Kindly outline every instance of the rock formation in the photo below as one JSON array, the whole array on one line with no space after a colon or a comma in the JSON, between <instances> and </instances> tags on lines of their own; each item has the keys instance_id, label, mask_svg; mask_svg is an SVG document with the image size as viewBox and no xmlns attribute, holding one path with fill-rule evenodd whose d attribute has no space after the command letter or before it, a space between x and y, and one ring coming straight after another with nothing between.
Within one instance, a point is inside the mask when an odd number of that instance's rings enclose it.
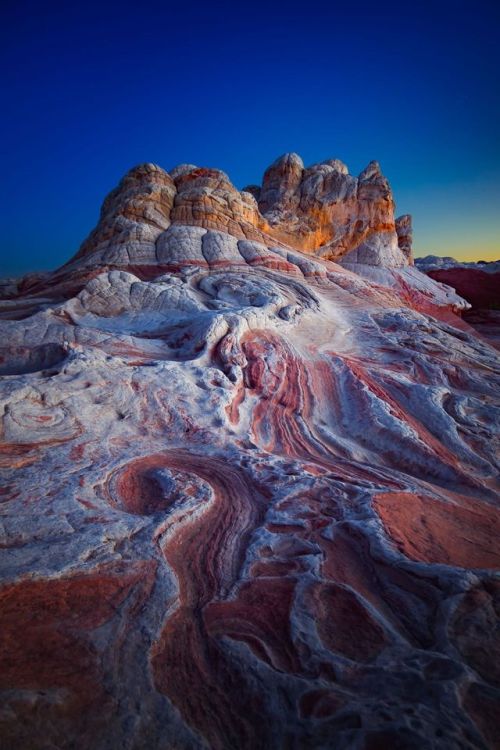
<instances>
[{"instance_id":1,"label":"rock formation","mask_svg":"<svg viewBox=\"0 0 500 750\"><path fill-rule=\"evenodd\" d=\"M396 219L395 225L398 241L398 245L401 251L410 264L413 262L412 253L413 234L412 227L412 220L411 215L405 214Z\"/></svg>"},{"instance_id":2,"label":"rock formation","mask_svg":"<svg viewBox=\"0 0 500 750\"><path fill-rule=\"evenodd\" d=\"M2 436L0 636L1 746L7 750L141 749L222 750L429 748L498 748L500 704L498 449L500 367L496 351L458 316L469 305L450 288L427 277L411 264L411 219L395 219L391 189L374 161L355 179L338 159L305 168L299 157L289 153L266 170L262 185L238 192L223 172L183 164L169 173L149 163L131 170L104 202L98 225L71 261L57 271L3 284L0 306L0 388Z\"/></svg>"},{"instance_id":3,"label":"rock formation","mask_svg":"<svg viewBox=\"0 0 500 750\"><path fill-rule=\"evenodd\" d=\"M298 154L285 154L265 171L262 187L252 186L240 193L221 170L200 168L193 165L180 165L169 174L155 165L148 164L133 168L104 202L98 226L84 243L76 257L116 265L156 262L152 245L170 225L197 226L207 230L219 230L240 239L277 243L329 259L336 260L360 249L358 262L380 265L406 266L411 260L411 224L408 216L394 219L394 201L390 187L377 162L373 162L356 178L349 174L346 166L338 160L331 160L305 168ZM403 241L399 249L398 236Z\"/></svg>"}]
</instances>

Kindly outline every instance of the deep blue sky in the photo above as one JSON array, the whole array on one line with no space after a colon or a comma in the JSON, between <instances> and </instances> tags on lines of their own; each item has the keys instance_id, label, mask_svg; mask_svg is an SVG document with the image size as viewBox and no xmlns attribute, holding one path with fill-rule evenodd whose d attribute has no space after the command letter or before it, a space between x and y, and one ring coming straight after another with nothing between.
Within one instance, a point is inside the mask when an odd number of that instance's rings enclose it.
<instances>
[{"instance_id":1,"label":"deep blue sky","mask_svg":"<svg viewBox=\"0 0 500 750\"><path fill-rule=\"evenodd\" d=\"M70 257L95 223L103 197L133 164L151 160L168 169L183 161L225 169L237 187L259 181L266 166L284 151L297 151L307 163L334 157L342 158L356 175L372 158L378 159L394 188L398 213L409 212L414 215L416 253L454 254L463 257L500 257L500 72L498 49L500 2L478 0L471 2L308 2L293 3L180 2L77 2L2 0L0 14L0 53L3 75L1 131L1 273L56 267Z\"/></svg>"}]
</instances>

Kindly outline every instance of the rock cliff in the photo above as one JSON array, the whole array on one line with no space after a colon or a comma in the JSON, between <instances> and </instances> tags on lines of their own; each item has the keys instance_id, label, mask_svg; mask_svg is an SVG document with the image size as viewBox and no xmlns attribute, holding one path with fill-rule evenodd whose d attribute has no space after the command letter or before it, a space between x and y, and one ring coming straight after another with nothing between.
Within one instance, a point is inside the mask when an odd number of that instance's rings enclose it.
<instances>
[{"instance_id":1,"label":"rock cliff","mask_svg":"<svg viewBox=\"0 0 500 750\"><path fill-rule=\"evenodd\" d=\"M146 164L132 169L104 202L98 225L81 247L76 259L85 258L93 263L121 265L157 262L154 252L155 241L172 225L192 226L224 232L236 238L283 245L331 260L353 257L355 262L379 265L404 266L411 263L411 218L406 216L394 219L394 201L390 187L377 162L371 162L357 178L350 175L345 165L338 160L330 160L305 168L300 157L294 153L282 156L265 171L262 186L251 186L239 192L221 170L182 165L168 173L156 165Z\"/></svg>"}]
</instances>

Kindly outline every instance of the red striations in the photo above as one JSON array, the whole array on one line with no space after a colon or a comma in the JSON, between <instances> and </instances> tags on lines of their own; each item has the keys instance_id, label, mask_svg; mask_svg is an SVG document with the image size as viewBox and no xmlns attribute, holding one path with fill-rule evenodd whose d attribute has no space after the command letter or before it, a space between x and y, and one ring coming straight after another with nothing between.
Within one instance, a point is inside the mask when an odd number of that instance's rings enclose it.
<instances>
[{"instance_id":1,"label":"red striations","mask_svg":"<svg viewBox=\"0 0 500 750\"><path fill-rule=\"evenodd\" d=\"M206 608L204 618L208 633L213 637L220 637L224 636L247 643L257 656L275 669L285 672L298 672L302 669L292 641L290 630L290 617L294 594L295 582L293 578L283 577L259 579L242 585L235 600L211 604ZM286 570L282 570L282 574L286 574Z\"/></svg>"},{"instance_id":2,"label":"red striations","mask_svg":"<svg viewBox=\"0 0 500 750\"><path fill-rule=\"evenodd\" d=\"M192 484L198 486L198 499L204 512L181 506L171 526L160 526L158 541L165 557L177 577L179 592L176 611L168 619L151 653L152 667L157 687L168 696L181 713L185 721L209 738L213 748L226 747L228 742L238 741L249 747L252 737L264 747L266 726L258 726L258 718L266 714L261 695L242 681L240 669L224 652L202 617L203 608L213 600L225 595L237 579L246 542L263 509L264 499L245 475L224 461L179 451L172 451L134 462L128 469L128 476L142 475L144 471L167 469L174 472L189 472ZM213 724L210 717L212 711L219 712L224 707L224 717L220 723ZM137 498L144 498L144 488L136 481L132 486ZM193 496L190 485L187 494Z\"/></svg>"},{"instance_id":3,"label":"red striations","mask_svg":"<svg viewBox=\"0 0 500 750\"><path fill-rule=\"evenodd\" d=\"M400 492L398 493L380 493L374 497L373 504L383 523L388 534L402 553L412 559L424 562L458 566L468 568L500 569L500 550L498 544L500 532L500 519L494 507L468 498L462 500L463 504L448 502L427 496Z\"/></svg>"},{"instance_id":4,"label":"red striations","mask_svg":"<svg viewBox=\"0 0 500 750\"><path fill-rule=\"evenodd\" d=\"M248 362L245 372L245 386L260 397L253 411L252 420L253 432L265 449L288 455L307 456L309 452L308 440L303 431L303 422L309 417L311 404L306 371L301 361L285 341L267 332L257 332L250 336L243 338L243 350Z\"/></svg>"}]
</instances>

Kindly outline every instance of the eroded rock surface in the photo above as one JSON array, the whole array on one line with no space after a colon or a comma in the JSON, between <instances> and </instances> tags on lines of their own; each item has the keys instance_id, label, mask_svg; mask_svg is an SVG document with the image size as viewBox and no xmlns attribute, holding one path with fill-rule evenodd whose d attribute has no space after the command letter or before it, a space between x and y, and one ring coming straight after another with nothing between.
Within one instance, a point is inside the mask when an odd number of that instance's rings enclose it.
<instances>
[{"instance_id":1,"label":"eroded rock surface","mask_svg":"<svg viewBox=\"0 0 500 750\"><path fill-rule=\"evenodd\" d=\"M443 750L499 747L498 441L500 369L497 352L455 314L468 306L452 289L421 274L411 263L409 219L394 220L392 193L376 162L355 179L338 159L306 168L297 155L286 155L268 169L262 184L239 193L221 171L182 165L169 173L151 164L133 169L104 203L99 225L70 263L53 273L6 284L0 306L1 442L0 731L2 748L197 750L439 748Z\"/></svg>"},{"instance_id":2,"label":"eroded rock surface","mask_svg":"<svg viewBox=\"0 0 500 750\"><path fill-rule=\"evenodd\" d=\"M156 165L144 164L131 170L105 200L98 225L81 247L76 257L80 266L83 258L91 266L108 264L117 267L151 265L163 260L155 252L155 242L170 225L197 226L207 230L218 230L237 238L287 246L336 261L350 254L351 262L384 265L404 266L411 263L411 217L405 216L395 219L392 191L377 162L371 162L358 177L350 175L346 166L339 159L331 159L306 168L298 154L284 154L265 171L262 186L250 186L240 192L234 187L225 173L216 169L199 168L193 165L181 165L168 173Z\"/></svg>"}]
</instances>

